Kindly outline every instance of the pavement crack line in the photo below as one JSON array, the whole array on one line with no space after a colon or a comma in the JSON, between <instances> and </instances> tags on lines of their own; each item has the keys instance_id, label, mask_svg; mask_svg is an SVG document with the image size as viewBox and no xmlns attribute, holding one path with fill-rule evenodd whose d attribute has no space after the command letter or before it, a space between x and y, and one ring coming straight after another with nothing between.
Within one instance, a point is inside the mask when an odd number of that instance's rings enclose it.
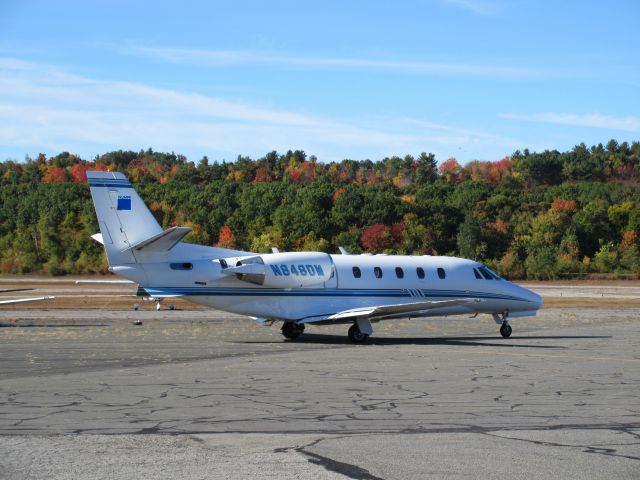
<instances>
[{"instance_id":1,"label":"pavement crack line","mask_svg":"<svg viewBox=\"0 0 640 480\"><path fill-rule=\"evenodd\" d=\"M386 480L381 477L375 476L365 469L356 465L338 461L331 458L306 450L327 439L325 438L319 438L309 444L297 447L281 448L275 449L273 453L280 453L294 451L304 456L308 462L319 466L328 471L340 474L355 480ZM333 440L341 437L332 437Z\"/></svg>"},{"instance_id":2,"label":"pavement crack line","mask_svg":"<svg viewBox=\"0 0 640 480\"><path fill-rule=\"evenodd\" d=\"M582 445L576 444L576 445L527 439L514 437L510 437L488 432L481 432L485 435L508 440L514 440L533 444L543 446L560 447L581 449L585 453L592 453L607 456L624 458L632 460L640 461L640 457L636 456L620 454L613 448L599 447L588 445ZM626 446L631 445L637 445L637 443L630 444L625 444Z\"/></svg>"}]
</instances>

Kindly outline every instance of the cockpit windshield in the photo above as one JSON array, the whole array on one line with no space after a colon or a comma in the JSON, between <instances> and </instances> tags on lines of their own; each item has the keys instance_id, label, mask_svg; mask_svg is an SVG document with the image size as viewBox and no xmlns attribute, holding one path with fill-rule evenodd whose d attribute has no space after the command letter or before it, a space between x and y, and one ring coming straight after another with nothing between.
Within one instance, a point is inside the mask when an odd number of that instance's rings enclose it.
<instances>
[{"instance_id":1,"label":"cockpit windshield","mask_svg":"<svg viewBox=\"0 0 640 480\"><path fill-rule=\"evenodd\" d=\"M477 268L477 269L485 279L490 280L501 280L501 277L496 274L488 268L487 267L483 265L483 266Z\"/></svg>"}]
</instances>

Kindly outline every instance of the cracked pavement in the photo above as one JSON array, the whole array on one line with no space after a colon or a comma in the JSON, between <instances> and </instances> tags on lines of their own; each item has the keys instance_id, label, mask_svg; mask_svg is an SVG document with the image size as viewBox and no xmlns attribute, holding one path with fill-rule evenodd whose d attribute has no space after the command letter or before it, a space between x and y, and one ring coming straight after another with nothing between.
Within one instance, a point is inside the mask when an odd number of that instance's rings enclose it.
<instances>
[{"instance_id":1,"label":"cracked pavement","mask_svg":"<svg viewBox=\"0 0 640 480\"><path fill-rule=\"evenodd\" d=\"M31 311L0 312L0 317L32 327L0 328L0 449L0 478L307 478L401 479L412 478L640 478L640 308L614 309L544 309L537 318L514 320L514 336L502 340L491 319L445 318L395 321L375 325L376 334L367 345L351 345L346 339L346 327L309 328L300 342L282 342L277 328L262 327L244 318L206 310L159 312L44 311L36 318ZM134 314L146 319L142 328L130 324Z\"/></svg>"}]
</instances>

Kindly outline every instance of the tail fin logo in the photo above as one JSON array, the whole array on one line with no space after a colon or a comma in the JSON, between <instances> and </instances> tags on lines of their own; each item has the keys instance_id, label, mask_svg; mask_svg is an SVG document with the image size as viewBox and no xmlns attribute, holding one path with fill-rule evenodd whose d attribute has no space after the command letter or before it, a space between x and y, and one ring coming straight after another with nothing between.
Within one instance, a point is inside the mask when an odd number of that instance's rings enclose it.
<instances>
[{"instance_id":1,"label":"tail fin logo","mask_svg":"<svg viewBox=\"0 0 640 480\"><path fill-rule=\"evenodd\" d=\"M117 201L117 210L131 210L131 196L127 195L125 196L118 196Z\"/></svg>"}]
</instances>

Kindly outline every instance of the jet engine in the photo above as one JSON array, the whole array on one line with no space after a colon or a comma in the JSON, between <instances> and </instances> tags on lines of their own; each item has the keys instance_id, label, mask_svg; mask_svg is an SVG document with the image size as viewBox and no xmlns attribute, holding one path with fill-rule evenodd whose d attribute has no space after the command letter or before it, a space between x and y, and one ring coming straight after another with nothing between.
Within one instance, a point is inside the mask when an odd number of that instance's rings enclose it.
<instances>
[{"instance_id":1,"label":"jet engine","mask_svg":"<svg viewBox=\"0 0 640 480\"><path fill-rule=\"evenodd\" d=\"M220 264L222 275L234 275L239 280L272 288L295 288L321 286L333 276L334 272L333 262L328 254L320 252L290 252L288 253L276 253L217 260Z\"/></svg>"}]
</instances>

